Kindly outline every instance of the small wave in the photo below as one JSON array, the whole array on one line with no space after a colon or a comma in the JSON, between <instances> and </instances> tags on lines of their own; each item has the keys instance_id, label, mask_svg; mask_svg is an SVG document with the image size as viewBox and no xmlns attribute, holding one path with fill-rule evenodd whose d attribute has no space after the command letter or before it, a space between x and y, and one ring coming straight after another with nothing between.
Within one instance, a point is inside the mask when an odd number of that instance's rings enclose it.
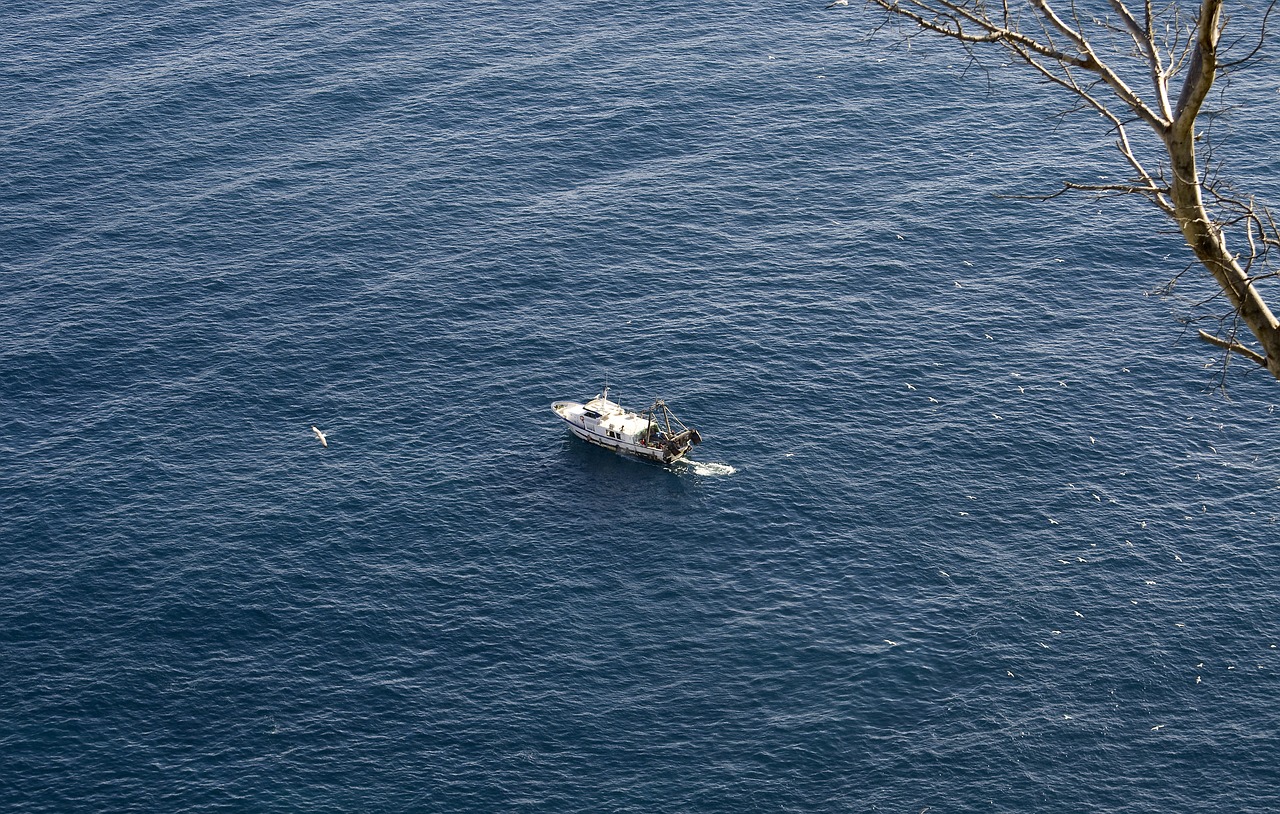
<instances>
[{"instance_id":1,"label":"small wave","mask_svg":"<svg viewBox=\"0 0 1280 814\"><path fill-rule=\"evenodd\" d=\"M695 474L707 476L725 476L734 474L737 470L731 465L719 463L707 463L692 461L686 461L692 467Z\"/></svg>"}]
</instances>

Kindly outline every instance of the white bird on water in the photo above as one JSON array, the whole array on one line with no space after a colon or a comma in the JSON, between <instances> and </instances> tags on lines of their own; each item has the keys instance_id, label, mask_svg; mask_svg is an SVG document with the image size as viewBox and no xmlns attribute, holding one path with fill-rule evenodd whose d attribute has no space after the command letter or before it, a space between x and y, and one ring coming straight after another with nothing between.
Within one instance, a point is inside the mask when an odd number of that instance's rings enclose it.
<instances>
[{"instance_id":1,"label":"white bird on water","mask_svg":"<svg viewBox=\"0 0 1280 814\"><path fill-rule=\"evenodd\" d=\"M825 7L829 9L839 6L848 6L848 0L833 0L834 1Z\"/></svg>"},{"instance_id":2,"label":"white bird on water","mask_svg":"<svg viewBox=\"0 0 1280 814\"><path fill-rule=\"evenodd\" d=\"M322 445L327 448L327 438L324 432L312 424L311 429Z\"/></svg>"}]
</instances>

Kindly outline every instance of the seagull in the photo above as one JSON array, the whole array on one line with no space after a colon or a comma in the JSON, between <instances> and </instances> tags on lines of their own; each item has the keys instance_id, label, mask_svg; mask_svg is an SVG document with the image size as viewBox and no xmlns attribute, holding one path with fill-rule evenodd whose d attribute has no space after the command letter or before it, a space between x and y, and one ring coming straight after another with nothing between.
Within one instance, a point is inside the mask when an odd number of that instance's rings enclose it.
<instances>
[{"instance_id":1,"label":"seagull","mask_svg":"<svg viewBox=\"0 0 1280 814\"><path fill-rule=\"evenodd\" d=\"M1175 560L1179 562L1183 562L1182 558L1179 555L1175 554L1174 556Z\"/></svg>"},{"instance_id":2,"label":"seagull","mask_svg":"<svg viewBox=\"0 0 1280 814\"><path fill-rule=\"evenodd\" d=\"M1151 727L1152 731L1157 731L1163 728L1165 726L1163 725L1158 725Z\"/></svg>"},{"instance_id":3,"label":"seagull","mask_svg":"<svg viewBox=\"0 0 1280 814\"><path fill-rule=\"evenodd\" d=\"M1000 415L999 415L995 413L991 413L992 417L997 420L1002 420Z\"/></svg>"},{"instance_id":4,"label":"seagull","mask_svg":"<svg viewBox=\"0 0 1280 814\"><path fill-rule=\"evenodd\" d=\"M994 338L991 334L987 333L984 333L984 339L989 340L994 340Z\"/></svg>"},{"instance_id":5,"label":"seagull","mask_svg":"<svg viewBox=\"0 0 1280 814\"><path fill-rule=\"evenodd\" d=\"M1200 684L1201 682L1201 677L1197 675L1195 684Z\"/></svg>"},{"instance_id":6,"label":"seagull","mask_svg":"<svg viewBox=\"0 0 1280 814\"><path fill-rule=\"evenodd\" d=\"M909 383L906 384L907 389L908 389L913 391L917 389L912 385Z\"/></svg>"},{"instance_id":7,"label":"seagull","mask_svg":"<svg viewBox=\"0 0 1280 814\"><path fill-rule=\"evenodd\" d=\"M933 397L929 396L931 397L928 397L929 401L936 404L939 403L937 399Z\"/></svg>"},{"instance_id":8,"label":"seagull","mask_svg":"<svg viewBox=\"0 0 1280 814\"><path fill-rule=\"evenodd\" d=\"M949 575L947 572L939 570L939 574L944 577L949 577Z\"/></svg>"},{"instance_id":9,"label":"seagull","mask_svg":"<svg viewBox=\"0 0 1280 814\"><path fill-rule=\"evenodd\" d=\"M1084 618L1082 614L1078 611L1074 611L1075 616L1076 616L1080 618Z\"/></svg>"},{"instance_id":10,"label":"seagull","mask_svg":"<svg viewBox=\"0 0 1280 814\"><path fill-rule=\"evenodd\" d=\"M1018 389L1020 394L1024 394L1025 392L1024 387L1020 385L1019 384Z\"/></svg>"},{"instance_id":11,"label":"seagull","mask_svg":"<svg viewBox=\"0 0 1280 814\"><path fill-rule=\"evenodd\" d=\"M1059 522L1055 520L1052 518L1048 518L1048 522L1053 525L1059 525Z\"/></svg>"},{"instance_id":12,"label":"seagull","mask_svg":"<svg viewBox=\"0 0 1280 814\"><path fill-rule=\"evenodd\" d=\"M1010 671L1007 670L1006 672L1008 677L1015 677L1015 674Z\"/></svg>"},{"instance_id":13,"label":"seagull","mask_svg":"<svg viewBox=\"0 0 1280 814\"><path fill-rule=\"evenodd\" d=\"M884 642L891 646L896 646L897 644L896 642L886 639L885 638Z\"/></svg>"},{"instance_id":14,"label":"seagull","mask_svg":"<svg viewBox=\"0 0 1280 814\"><path fill-rule=\"evenodd\" d=\"M829 9L838 6L848 6L848 0L834 0L830 4L825 7Z\"/></svg>"},{"instance_id":15,"label":"seagull","mask_svg":"<svg viewBox=\"0 0 1280 814\"><path fill-rule=\"evenodd\" d=\"M327 448L327 439L325 433L315 426L313 424L310 428L323 446Z\"/></svg>"},{"instance_id":16,"label":"seagull","mask_svg":"<svg viewBox=\"0 0 1280 814\"><path fill-rule=\"evenodd\" d=\"M1089 436L1090 443L1093 444L1097 444L1096 440L1093 436Z\"/></svg>"}]
</instances>

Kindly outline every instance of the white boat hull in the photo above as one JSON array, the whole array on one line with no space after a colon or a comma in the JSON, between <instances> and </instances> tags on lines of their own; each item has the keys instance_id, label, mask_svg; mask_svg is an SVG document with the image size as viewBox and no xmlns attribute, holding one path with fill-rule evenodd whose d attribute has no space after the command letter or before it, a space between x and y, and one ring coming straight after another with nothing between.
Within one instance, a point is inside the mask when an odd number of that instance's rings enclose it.
<instances>
[{"instance_id":1,"label":"white boat hull","mask_svg":"<svg viewBox=\"0 0 1280 814\"><path fill-rule=\"evenodd\" d=\"M552 404L552 409L568 426L571 433L583 440L612 451L662 463L671 463L682 459L688 454L691 444L686 443L673 445L664 442L656 424L639 414L625 410L602 395L584 404L571 401L557 401Z\"/></svg>"}]
</instances>

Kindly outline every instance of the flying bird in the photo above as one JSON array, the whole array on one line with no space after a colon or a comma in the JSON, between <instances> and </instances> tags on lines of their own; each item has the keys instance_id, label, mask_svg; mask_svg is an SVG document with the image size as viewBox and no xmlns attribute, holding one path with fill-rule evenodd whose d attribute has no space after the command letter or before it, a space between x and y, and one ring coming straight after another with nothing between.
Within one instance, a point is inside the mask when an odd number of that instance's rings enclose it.
<instances>
[{"instance_id":1,"label":"flying bird","mask_svg":"<svg viewBox=\"0 0 1280 814\"><path fill-rule=\"evenodd\" d=\"M315 426L313 424L310 428L323 446L327 448L327 438L324 432Z\"/></svg>"},{"instance_id":2,"label":"flying bird","mask_svg":"<svg viewBox=\"0 0 1280 814\"><path fill-rule=\"evenodd\" d=\"M825 7L829 9L839 6L848 6L848 0L834 0Z\"/></svg>"}]
</instances>

